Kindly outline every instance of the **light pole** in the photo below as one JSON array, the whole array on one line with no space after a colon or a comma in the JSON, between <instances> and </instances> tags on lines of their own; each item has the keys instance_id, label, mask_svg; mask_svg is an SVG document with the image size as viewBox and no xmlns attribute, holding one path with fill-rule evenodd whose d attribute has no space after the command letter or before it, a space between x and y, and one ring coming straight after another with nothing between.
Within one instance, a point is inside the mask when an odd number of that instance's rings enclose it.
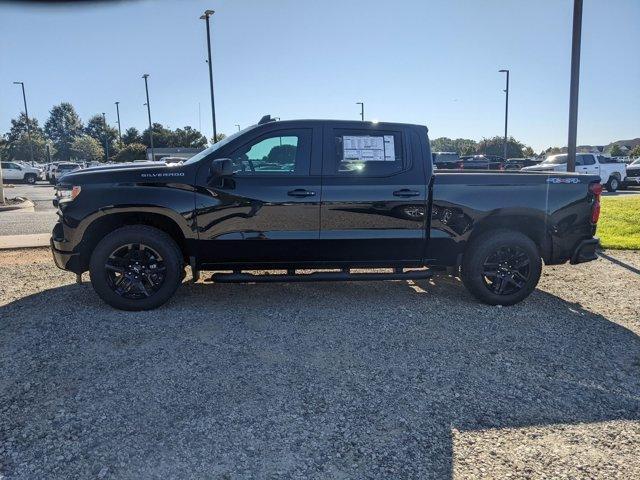
<instances>
[{"instance_id":1,"label":"light pole","mask_svg":"<svg viewBox=\"0 0 640 480\"><path fill-rule=\"evenodd\" d=\"M117 116L118 130L119 140L121 143L121 128L119 110L119 101L116 101L115 104L116 106Z\"/></svg>"},{"instance_id":2,"label":"light pole","mask_svg":"<svg viewBox=\"0 0 640 480\"><path fill-rule=\"evenodd\" d=\"M357 102L355 103L361 106L361 121L365 122L364 121L364 103L362 102Z\"/></svg>"},{"instance_id":3,"label":"light pole","mask_svg":"<svg viewBox=\"0 0 640 480\"><path fill-rule=\"evenodd\" d=\"M105 162L106 164L109 160L109 147L107 129L106 116L105 112L102 112L103 120L103 127L105 146Z\"/></svg>"},{"instance_id":4,"label":"light pole","mask_svg":"<svg viewBox=\"0 0 640 480\"><path fill-rule=\"evenodd\" d=\"M28 114L26 98L24 82L12 82L17 85L21 85L22 90L26 121L27 129L28 139L30 154L30 159L32 163L34 162L33 143L32 145L31 136L29 118Z\"/></svg>"},{"instance_id":5,"label":"light pole","mask_svg":"<svg viewBox=\"0 0 640 480\"><path fill-rule=\"evenodd\" d=\"M152 161L155 160L154 152L153 139L152 125L151 118L150 107L148 87L148 80L149 74L145 74L141 77L144 79L145 84L146 98L147 100L146 104L148 113L149 131L150 144Z\"/></svg>"},{"instance_id":6,"label":"light pole","mask_svg":"<svg viewBox=\"0 0 640 480\"><path fill-rule=\"evenodd\" d=\"M509 73L510 73L508 69L502 69L498 71L501 73L506 73L506 89L503 91L506 93L505 102L505 122L504 131L503 152L504 161L508 160L507 159L507 142L508 120L508 111L509 89Z\"/></svg>"},{"instance_id":7,"label":"light pole","mask_svg":"<svg viewBox=\"0 0 640 480\"><path fill-rule=\"evenodd\" d=\"M238 129L239 132L241 129L239 124L235 124L235 125Z\"/></svg>"},{"instance_id":8,"label":"light pole","mask_svg":"<svg viewBox=\"0 0 640 480\"><path fill-rule=\"evenodd\" d=\"M216 143L217 139L216 120L215 115L214 92L213 84L212 61L211 45L210 34L210 26L209 17L214 14L214 10L205 10L204 14L199 18L205 20L206 26L207 41L208 55L208 61L210 86L211 102L212 119L213 129L213 142Z\"/></svg>"},{"instance_id":9,"label":"light pole","mask_svg":"<svg viewBox=\"0 0 640 480\"><path fill-rule=\"evenodd\" d=\"M570 97L569 126L568 139L567 172L575 172L576 149L577 137L578 103L579 91L580 58L581 42L581 35L583 0L574 0L573 21L572 47L571 64Z\"/></svg>"}]
</instances>

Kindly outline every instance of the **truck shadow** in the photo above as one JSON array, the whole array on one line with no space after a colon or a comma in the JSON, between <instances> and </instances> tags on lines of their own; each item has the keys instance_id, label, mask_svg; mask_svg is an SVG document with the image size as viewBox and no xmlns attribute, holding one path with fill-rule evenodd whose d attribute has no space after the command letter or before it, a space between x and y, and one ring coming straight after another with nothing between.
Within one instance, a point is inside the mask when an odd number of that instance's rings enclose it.
<instances>
[{"instance_id":1,"label":"truck shadow","mask_svg":"<svg viewBox=\"0 0 640 480\"><path fill-rule=\"evenodd\" d=\"M87 285L69 285L35 294L0 307L2 379L0 383L0 411L11 411L0 434L13 439L17 456L3 459L8 478L29 458L42 458L53 441L61 452L60 457L49 456L49 464L61 477L96 471L105 463L114 477L167 476L222 476L241 471L256 477L391 478L453 478L453 429L465 431L640 418L640 339L629 329L539 289L526 302L507 309L476 304L452 278L437 278L432 281L416 282L221 285L184 284L173 302L154 312L125 313L107 308ZM19 443L23 433L40 440Z\"/></svg>"}]
</instances>

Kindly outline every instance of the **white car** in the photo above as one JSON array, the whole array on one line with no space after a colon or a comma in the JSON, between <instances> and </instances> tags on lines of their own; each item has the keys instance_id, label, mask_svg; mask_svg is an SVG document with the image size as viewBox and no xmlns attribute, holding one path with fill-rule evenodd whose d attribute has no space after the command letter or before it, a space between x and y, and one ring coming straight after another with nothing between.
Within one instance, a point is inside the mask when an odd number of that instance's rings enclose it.
<instances>
[{"instance_id":1,"label":"white car","mask_svg":"<svg viewBox=\"0 0 640 480\"><path fill-rule=\"evenodd\" d=\"M601 181L609 192L614 192L620 187L621 183L626 177L626 165L615 161L602 155L589 153L580 153L576 155L576 161L575 172L600 176ZM542 171L563 172L567 172L567 154L560 154L547 157L544 161L537 165L522 168L521 171Z\"/></svg>"},{"instance_id":2,"label":"white car","mask_svg":"<svg viewBox=\"0 0 640 480\"><path fill-rule=\"evenodd\" d=\"M5 161L1 162L3 182L12 181L19 181L31 184L35 184L41 173L40 169L23 164L19 162Z\"/></svg>"},{"instance_id":3,"label":"white car","mask_svg":"<svg viewBox=\"0 0 640 480\"><path fill-rule=\"evenodd\" d=\"M49 174L49 181L53 186L59 181L62 176L70 172L81 168L80 164L69 162L60 162L53 166Z\"/></svg>"}]
</instances>

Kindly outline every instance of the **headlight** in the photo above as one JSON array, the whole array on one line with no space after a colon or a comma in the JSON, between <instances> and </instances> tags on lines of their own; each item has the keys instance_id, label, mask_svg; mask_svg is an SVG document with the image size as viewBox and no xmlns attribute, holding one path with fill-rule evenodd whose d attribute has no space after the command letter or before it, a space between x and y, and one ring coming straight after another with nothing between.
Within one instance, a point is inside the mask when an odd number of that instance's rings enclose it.
<instances>
[{"instance_id":1,"label":"headlight","mask_svg":"<svg viewBox=\"0 0 640 480\"><path fill-rule=\"evenodd\" d=\"M70 187L61 187L56 190L56 195L59 202L66 202L74 200L81 192L81 186L74 186Z\"/></svg>"}]
</instances>

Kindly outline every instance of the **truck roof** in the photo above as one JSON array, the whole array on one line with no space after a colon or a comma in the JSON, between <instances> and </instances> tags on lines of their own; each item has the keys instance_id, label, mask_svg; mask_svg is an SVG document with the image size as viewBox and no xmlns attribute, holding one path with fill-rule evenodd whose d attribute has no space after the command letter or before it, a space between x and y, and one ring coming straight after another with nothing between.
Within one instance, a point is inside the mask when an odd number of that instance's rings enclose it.
<instances>
[{"instance_id":1,"label":"truck roof","mask_svg":"<svg viewBox=\"0 0 640 480\"><path fill-rule=\"evenodd\" d=\"M427 128L426 125L415 124L394 122L365 121L357 120L324 119L295 119L281 120L271 119L265 120L266 115L257 125L277 124L279 125L310 124L330 124L342 126L346 128L353 128L358 125L372 126L372 125L389 128L414 127Z\"/></svg>"}]
</instances>

